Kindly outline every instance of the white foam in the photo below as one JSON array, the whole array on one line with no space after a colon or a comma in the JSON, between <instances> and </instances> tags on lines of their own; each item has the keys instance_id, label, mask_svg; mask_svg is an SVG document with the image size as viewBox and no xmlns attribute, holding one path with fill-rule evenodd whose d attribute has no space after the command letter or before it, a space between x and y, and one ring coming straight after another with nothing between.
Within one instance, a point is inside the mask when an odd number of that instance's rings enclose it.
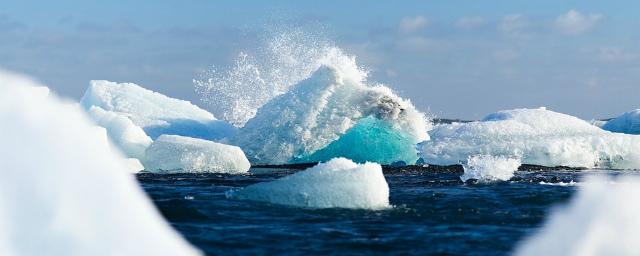
<instances>
[{"instance_id":1,"label":"white foam","mask_svg":"<svg viewBox=\"0 0 640 256\"><path fill-rule=\"evenodd\" d=\"M236 132L234 127L222 121L218 120L210 113L194 105L187 101L174 99L132 83L117 83L101 80L92 81L81 101L81 105L88 110L93 106L122 115L130 119L136 125L140 127L153 139L163 134L172 134L214 140L220 140L231 136Z\"/></svg>"},{"instance_id":2,"label":"white foam","mask_svg":"<svg viewBox=\"0 0 640 256\"><path fill-rule=\"evenodd\" d=\"M372 209L383 209L389 207L389 188L383 175L381 166L373 163L357 164L345 158L335 158L325 163L321 163L313 167L274 181L255 184L227 194L233 199L260 201L276 204L314 208L349 208Z\"/></svg>"},{"instance_id":3,"label":"white foam","mask_svg":"<svg viewBox=\"0 0 640 256\"><path fill-rule=\"evenodd\" d=\"M197 251L189 245L166 223L138 185L134 177L129 174L123 157L110 149L102 129L97 129L87 117L74 105L60 102L55 96L46 96L42 89L34 88L32 81L15 75L0 71L0 163L0 255L198 255Z\"/></svg>"},{"instance_id":4,"label":"white foam","mask_svg":"<svg viewBox=\"0 0 640 256\"><path fill-rule=\"evenodd\" d=\"M480 155L469 156L469 157L463 166L464 170L464 174L460 177L463 182L465 182L470 179L474 179L480 181L494 181L498 180L505 181L513 177L515 172L521 164L519 158L510 158L502 156Z\"/></svg>"},{"instance_id":5,"label":"white foam","mask_svg":"<svg viewBox=\"0 0 640 256\"><path fill-rule=\"evenodd\" d=\"M549 166L594 167L632 169L640 169L640 136L612 133L601 129L575 117L539 108L541 109L520 109L501 111L490 115L481 121L466 123L456 123L448 125L440 125L429 132L431 140L420 144L422 158L428 163L442 165L456 164L464 161L471 155L488 155L510 157L521 156L522 163Z\"/></svg>"},{"instance_id":6,"label":"white foam","mask_svg":"<svg viewBox=\"0 0 640 256\"><path fill-rule=\"evenodd\" d=\"M247 173L250 167L250 164L243 152L239 147L223 144L205 140L174 135L160 135L151 145L146 152L146 160L144 164L146 171L163 173L200 172L225 173Z\"/></svg>"},{"instance_id":7,"label":"white foam","mask_svg":"<svg viewBox=\"0 0 640 256\"><path fill-rule=\"evenodd\" d=\"M640 235L640 207L636 202L640 195L640 179L636 177L619 177L616 182L603 177L590 177L580 186L577 194L567 205L555 209L540 230L520 244L514 255L640 255L640 246L638 246L637 239Z\"/></svg>"},{"instance_id":8,"label":"white foam","mask_svg":"<svg viewBox=\"0 0 640 256\"><path fill-rule=\"evenodd\" d=\"M640 109L635 109L637 110L630 111L610 120L603 125L602 128L609 131L621 133L632 134L640 134Z\"/></svg>"},{"instance_id":9,"label":"white foam","mask_svg":"<svg viewBox=\"0 0 640 256\"><path fill-rule=\"evenodd\" d=\"M260 108L254 118L250 119L231 141L243 149L252 163L278 163L326 161L334 157L349 157L359 162L370 161L389 163L400 160L410 163L417 161L416 143L428 139L427 130L431 125L422 113L416 110L410 102L397 96L388 88L381 85L369 85L365 83L366 76L352 61L338 66L322 66L309 78L290 88L288 92L275 98ZM357 129L342 141L341 136L349 133L352 128ZM352 155L355 151L363 154Z\"/></svg>"}]
</instances>

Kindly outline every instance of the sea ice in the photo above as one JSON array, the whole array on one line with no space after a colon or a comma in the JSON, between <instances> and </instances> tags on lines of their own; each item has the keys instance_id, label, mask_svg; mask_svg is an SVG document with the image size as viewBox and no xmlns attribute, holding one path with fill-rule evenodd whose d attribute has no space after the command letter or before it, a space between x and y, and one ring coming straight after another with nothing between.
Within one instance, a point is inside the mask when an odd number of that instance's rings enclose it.
<instances>
[{"instance_id":1,"label":"sea ice","mask_svg":"<svg viewBox=\"0 0 640 256\"><path fill-rule=\"evenodd\" d=\"M229 197L242 200L260 201L269 203L312 208L349 208L372 209L383 209L389 207L389 188L379 164L371 163L358 164L344 158L335 158L325 163L321 163L305 170L274 181L260 183L248 186L242 189L229 192Z\"/></svg>"},{"instance_id":2,"label":"sea ice","mask_svg":"<svg viewBox=\"0 0 640 256\"><path fill-rule=\"evenodd\" d=\"M505 181L513 177L514 173L521 164L519 158L509 158L502 156L480 155L469 156L467 161L463 166L464 170L464 174L460 177L463 182L465 182L470 179L474 179L480 181L494 181L498 180Z\"/></svg>"},{"instance_id":3,"label":"sea ice","mask_svg":"<svg viewBox=\"0 0 640 256\"><path fill-rule=\"evenodd\" d=\"M146 149L152 142L151 138L139 127L134 124L131 120L124 115L109 111L107 111L99 107L91 106L89 110L87 111L89 115L96 123L98 125L105 128L109 138L126 156L139 159L144 159Z\"/></svg>"},{"instance_id":4,"label":"sea ice","mask_svg":"<svg viewBox=\"0 0 640 256\"><path fill-rule=\"evenodd\" d=\"M607 130L613 132L631 134L640 134L640 109L635 109L637 110L630 111L610 120L603 125L601 129Z\"/></svg>"},{"instance_id":5,"label":"sea ice","mask_svg":"<svg viewBox=\"0 0 640 256\"><path fill-rule=\"evenodd\" d=\"M146 171L164 173L178 173L187 172L192 173L201 172L224 173L247 173L250 167L250 164L243 152L239 147L223 144L205 140L174 135L160 135L151 145L146 151L146 160L144 164Z\"/></svg>"},{"instance_id":6,"label":"sea ice","mask_svg":"<svg viewBox=\"0 0 640 256\"><path fill-rule=\"evenodd\" d=\"M98 129L77 106L64 102L38 88L34 88L32 81L0 70L0 153L0 255L199 255L197 251L166 223L128 171L124 158L116 151L111 150L102 128Z\"/></svg>"},{"instance_id":7,"label":"sea ice","mask_svg":"<svg viewBox=\"0 0 640 256\"><path fill-rule=\"evenodd\" d=\"M548 166L594 167L631 169L640 169L640 136L612 133L601 129L575 117L540 108L538 109L519 109L502 111L489 115L481 121L466 123L455 123L447 125L439 125L429 132L431 140L420 144L422 158L429 164L446 165L464 163L471 155L486 155L521 158L521 163Z\"/></svg>"},{"instance_id":8,"label":"sea ice","mask_svg":"<svg viewBox=\"0 0 640 256\"><path fill-rule=\"evenodd\" d=\"M153 139L163 134L169 134L186 136L211 140L220 140L232 136L236 129L227 123L216 119L212 114L186 101L171 98L156 92L151 91L132 83L118 83L101 80L91 82L81 101L81 105L88 110L93 106L99 107L105 110L117 113L127 117L136 125L140 127Z\"/></svg>"},{"instance_id":9,"label":"sea ice","mask_svg":"<svg viewBox=\"0 0 640 256\"><path fill-rule=\"evenodd\" d=\"M557 208L551 215L540 230L520 244L515 253L522 256L537 255L640 255L640 248L637 241L640 236L640 207L638 207L637 200L640 196L640 179L636 177L619 177L615 180L611 180L601 177L590 177L580 186L577 194L568 205Z\"/></svg>"},{"instance_id":10,"label":"sea ice","mask_svg":"<svg viewBox=\"0 0 640 256\"><path fill-rule=\"evenodd\" d=\"M252 163L278 164L299 162L326 161L335 157L347 156L358 162L370 161L387 164L397 161L413 163L418 159L415 144L428 139L427 131L431 124L410 102L397 96L388 88L381 85L372 86L365 84L366 75L356 67L355 62L351 65L335 66L322 66L309 78L290 88L288 92L273 99L259 109L256 115L245 124L231 141L243 149Z\"/></svg>"}]
</instances>

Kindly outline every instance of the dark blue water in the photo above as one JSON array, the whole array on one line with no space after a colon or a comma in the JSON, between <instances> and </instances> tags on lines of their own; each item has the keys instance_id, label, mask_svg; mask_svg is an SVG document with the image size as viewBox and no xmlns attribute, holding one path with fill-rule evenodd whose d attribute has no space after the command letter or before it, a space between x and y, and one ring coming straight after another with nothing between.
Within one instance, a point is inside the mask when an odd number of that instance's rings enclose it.
<instances>
[{"instance_id":1,"label":"dark blue water","mask_svg":"<svg viewBox=\"0 0 640 256\"><path fill-rule=\"evenodd\" d=\"M578 181L582 174L577 171L519 171L511 181L486 184L464 184L458 179L459 173L451 172L427 173L394 173L385 175L391 191L390 199L393 209L377 211L338 209L306 209L253 202L230 200L225 197L225 191L259 182L269 181L291 173L293 171L283 171L278 173L246 175L222 175L218 174L198 175L162 175L142 174L137 177L167 220L193 244L209 255L262 254L326 255L331 254L395 254L504 255L512 251L517 242L540 226L547 214L555 204L566 202L576 190L577 186L542 185L540 181L552 183Z\"/></svg>"}]
</instances>

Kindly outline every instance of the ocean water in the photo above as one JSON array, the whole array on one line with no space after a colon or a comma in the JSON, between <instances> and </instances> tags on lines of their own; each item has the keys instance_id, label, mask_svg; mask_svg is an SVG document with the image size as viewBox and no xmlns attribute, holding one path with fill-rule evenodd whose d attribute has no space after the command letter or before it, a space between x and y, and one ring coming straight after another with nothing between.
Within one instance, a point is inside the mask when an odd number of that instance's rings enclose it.
<instances>
[{"instance_id":1,"label":"ocean water","mask_svg":"<svg viewBox=\"0 0 640 256\"><path fill-rule=\"evenodd\" d=\"M521 239L535 231L553 207L567 201L575 192L583 175L598 173L617 175L620 171L596 170L539 170L517 171L511 180L503 182L481 183L464 183L460 181L461 170L444 168L436 171L415 170L411 171L385 170L385 176L389 185L392 209L376 211L340 209L307 209L228 199L224 192L259 182L274 180L297 171L289 169L251 169L252 175L192 174L155 175L147 173L139 174L138 179L166 219L193 244L209 255L262 254L312 255L342 254L394 254L505 255L510 253Z\"/></svg>"}]
</instances>

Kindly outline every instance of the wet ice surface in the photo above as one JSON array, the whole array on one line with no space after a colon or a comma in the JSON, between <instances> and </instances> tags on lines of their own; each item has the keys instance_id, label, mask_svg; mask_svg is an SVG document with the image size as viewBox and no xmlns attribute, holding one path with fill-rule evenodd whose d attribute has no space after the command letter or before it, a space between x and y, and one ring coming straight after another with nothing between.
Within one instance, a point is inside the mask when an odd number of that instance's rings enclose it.
<instances>
[{"instance_id":1,"label":"wet ice surface","mask_svg":"<svg viewBox=\"0 0 640 256\"><path fill-rule=\"evenodd\" d=\"M533 168L528 171L517 171L512 179L506 182L480 183L464 183L460 181L461 170L444 168L440 170L386 171L385 176L390 188L390 203L395 207L387 210L307 209L228 199L224 194L228 190L282 177L297 171L278 169L251 169L252 175L196 174L177 174L167 175L139 174L138 179L169 222L192 243L210 255L248 253L253 254L367 254L404 253L422 254L437 253L456 254L501 255L508 254L524 236L528 235L541 225L548 212L557 204L567 202L577 189L584 174L598 174L615 175L632 172L602 170L556 170L538 171Z\"/></svg>"}]
</instances>

